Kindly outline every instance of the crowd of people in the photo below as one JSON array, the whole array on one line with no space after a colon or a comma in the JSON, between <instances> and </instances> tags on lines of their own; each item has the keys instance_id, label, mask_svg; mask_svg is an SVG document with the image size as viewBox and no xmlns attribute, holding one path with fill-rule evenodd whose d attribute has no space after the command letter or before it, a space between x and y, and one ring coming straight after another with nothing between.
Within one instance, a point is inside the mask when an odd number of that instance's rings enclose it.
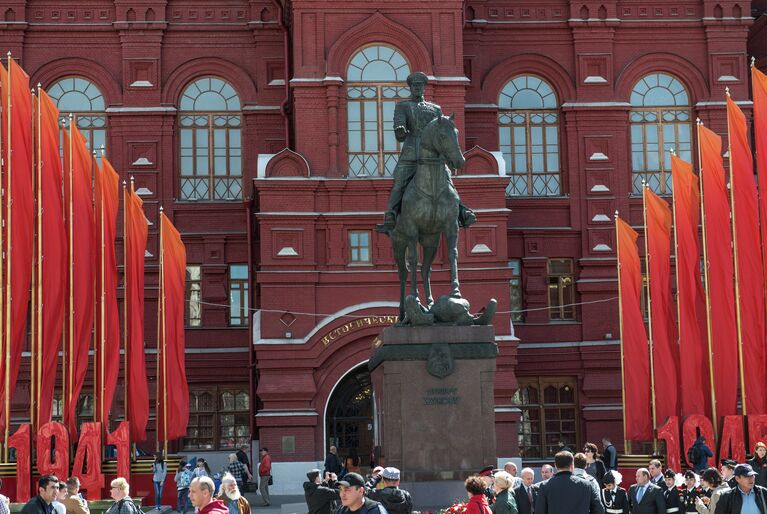
<instances>
[{"instance_id":1,"label":"crowd of people","mask_svg":"<svg viewBox=\"0 0 767 514\"><path fill-rule=\"evenodd\" d=\"M193 476L185 487L186 495L197 514L251 514L250 504L240 490L237 479L228 471L221 479L221 485L217 488L210 476ZM65 482L52 475L42 475L38 481L37 494L24 505L20 512L24 514L90 514L88 503L80 492L80 481L75 477L71 477ZM110 496L114 501L104 514L143 514L143 512L130 496L130 486L126 478L118 477L110 482ZM7 498L0 494L0 514L9 514L9 503ZM185 467L185 472L192 473ZM157 473L157 466L153 472Z\"/></svg>"}]
</instances>

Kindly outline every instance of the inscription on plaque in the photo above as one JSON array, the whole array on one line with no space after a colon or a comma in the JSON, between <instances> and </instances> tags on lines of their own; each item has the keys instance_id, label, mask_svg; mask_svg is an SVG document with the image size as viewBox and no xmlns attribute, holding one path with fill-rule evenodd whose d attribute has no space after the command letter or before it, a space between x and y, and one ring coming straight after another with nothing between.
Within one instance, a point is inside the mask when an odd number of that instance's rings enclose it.
<instances>
[{"instance_id":1,"label":"inscription on plaque","mask_svg":"<svg viewBox=\"0 0 767 514\"><path fill-rule=\"evenodd\" d=\"M457 388L431 388L426 391L426 395L424 397L424 405L454 405L459 403L460 398Z\"/></svg>"}]
</instances>

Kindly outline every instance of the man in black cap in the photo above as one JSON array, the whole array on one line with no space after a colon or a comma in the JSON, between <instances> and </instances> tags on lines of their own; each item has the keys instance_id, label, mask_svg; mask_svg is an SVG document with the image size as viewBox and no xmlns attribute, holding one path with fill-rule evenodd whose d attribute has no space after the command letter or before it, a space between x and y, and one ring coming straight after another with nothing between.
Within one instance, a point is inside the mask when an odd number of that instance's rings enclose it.
<instances>
[{"instance_id":1,"label":"man in black cap","mask_svg":"<svg viewBox=\"0 0 767 514\"><path fill-rule=\"evenodd\" d=\"M308 481L303 484L308 511L308 514L331 514L340 498L339 491L335 486L337 478L335 474L326 472L324 482L320 480L321 471L318 469L312 469L307 474Z\"/></svg>"},{"instance_id":2,"label":"man in black cap","mask_svg":"<svg viewBox=\"0 0 767 514\"><path fill-rule=\"evenodd\" d=\"M663 473L665 490L664 491L664 497L666 505L666 514L672 514L679 513L681 504L679 492L675 484L676 478L676 474L673 469L668 469Z\"/></svg>"},{"instance_id":3,"label":"man in black cap","mask_svg":"<svg viewBox=\"0 0 767 514\"><path fill-rule=\"evenodd\" d=\"M362 476L357 473L352 472L344 475L343 479L337 482L340 492L341 506L335 512L335 514L388 514L382 504L369 498L365 497L365 482Z\"/></svg>"},{"instance_id":4,"label":"man in black cap","mask_svg":"<svg viewBox=\"0 0 767 514\"><path fill-rule=\"evenodd\" d=\"M705 496L703 489L699 485L695 485L698 478L696 474L693 471L689 470L684 473L685 482L685 486L680 486L679 490L680 502L684 512L691 513L697 513L696 500Z\"/></svg>"},{"instance_id":5,"label":"man in black cap","mask_svg":"<svg viewBox=\"0 0 767 514\"><path fill-rule=\"evenodd\" d=\"M400 470L393 467L386 467L381 473L372 475L366 486L366 495L370 498L383 504L389 514L411 514L413 509L413 505L411 497L408 491L399 488L400 480ZM382 480L384 485L383 489L376 489L376 485Z\"/></svg>"},{"instance_id":6,"label":"man in black cap","mask_svg":"<svg viewBox=\"0 0 767 514\"><path fill-rule=\"evenodd\" d=\"M722 481L726 483L731 488L735 488L737 484L734 473L734 470L737 465L737 461L730 459L723 459L720 461L721 467Z\"/></svg>"},{"instance_id":7,"label":"man in black cap","mask_svg":"<svg viewBox=\"0 0 767 514\"><path fill-rule=\"evenodd\" d=\"M604 487L601 491L601 500L606 514L629 514L629 505L626 490L620 487L616 482L616 476L612 471L608 471L603 478L603 483Z\"/></svg>"},{"instance_id":8,"label":"man in black cap","mask_svg":"<svg viewBox=\"0 0 767 514\"><path fill-rule=\"evenodd\" d=\"M749 464L738 464L735 468L734 473L736 480L737 486L722 494L716 506L715 514L767 514L767 489L755 484L755 478L757 474Z\"/></svg>"},{"instance_id":9,"label":"man in black cap","mask_svg":"<svg viewBox=\"0 0 767 514\"><path fill-rule=\"evenodd\" d=\"M487 499L489 506L493 504L495 500L494 479L494 466L491 465L483 467L478 474L485 484L485 495Z\"/></svg>"}]
</instances>

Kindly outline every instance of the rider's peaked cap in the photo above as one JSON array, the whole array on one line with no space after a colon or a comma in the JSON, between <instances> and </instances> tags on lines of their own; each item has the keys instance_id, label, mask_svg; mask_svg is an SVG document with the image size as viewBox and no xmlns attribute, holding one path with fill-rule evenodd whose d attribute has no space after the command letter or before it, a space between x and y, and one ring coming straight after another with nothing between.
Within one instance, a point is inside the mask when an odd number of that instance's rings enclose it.
<instances>
[{"instance_id":1,"label":"rider's peaked cap","mask_svg":"<svg viewBox=\"0 0 767 514\"><path fill-rule=\"evenodd\" d=\"M428 77L425 73L418 71L420 72L414 72L409 75L406 80L408 86L411 86L413 82L419 82L428 83Z\"/></svg>"}]
</instances>

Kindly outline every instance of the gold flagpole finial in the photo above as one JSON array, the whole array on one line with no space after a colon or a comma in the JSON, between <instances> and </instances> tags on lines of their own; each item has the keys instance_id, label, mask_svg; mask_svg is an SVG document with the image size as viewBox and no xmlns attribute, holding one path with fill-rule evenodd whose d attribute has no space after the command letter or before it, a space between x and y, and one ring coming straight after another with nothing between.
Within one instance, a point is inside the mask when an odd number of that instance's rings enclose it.
<instances>
[{"instance_id":1,"label":"gold flagpole finial","mask_svg":"<svg viewBox=\"0 0 767 514\"><path fill-rule=\"evenodd\" d=\"M755 65L755 56L752 56L751 59L750 63L750 67L753 68Z\"/></svg>"},{"instance_id":2,"label":"gold flagpole finial","mask_svg":"<svg viewBox=\"0 0 767 514\"><path fill-rule=\"evenodd\" d=\"M725 89L725 92L726 96L730 97L731 96L730 93L730 89L728 85Z\"/></svg>"},{"instance_id":3,"label":"gold flagpole finial","mask_svg":"<svg viewBox=\"0 0 767 514\"><path fill-rule=\"evenodd\" d=\"M696 125L701 126L705 125L704 124L702 120L698 117L696 119Z\"/></svg>"},{"instance_id":4,"label":"gold flagpole finial","mask_svg":"<svg viewBox=\"0 0 767 514\"><path fill-rule=\"evenodd\" d=\"M102 144L99 149L100 149L101 156L104 157L105 152L105 148L104 144Z\"/></svg>"},{"instance_id":5,"label":"gold flagpole finial","mask_svg":"<svg viewBox=\"0 0 767 514\"><path fill-rule=\"evenodd\" d=\"M619 211L616 209L614 212L614 219L617 220L619 216Z\"/></svg>"},{"instance_id":6,"label":"gold flagpole finial","mask_svg":"<svg viewBox=\"0 0 767 514\"><path fill-rule=\"evenodd\" d=\"M669 147L669 151L672 155L676 156L675 149L675 147L671 146Z\"/></svg>"}]
</instances>

